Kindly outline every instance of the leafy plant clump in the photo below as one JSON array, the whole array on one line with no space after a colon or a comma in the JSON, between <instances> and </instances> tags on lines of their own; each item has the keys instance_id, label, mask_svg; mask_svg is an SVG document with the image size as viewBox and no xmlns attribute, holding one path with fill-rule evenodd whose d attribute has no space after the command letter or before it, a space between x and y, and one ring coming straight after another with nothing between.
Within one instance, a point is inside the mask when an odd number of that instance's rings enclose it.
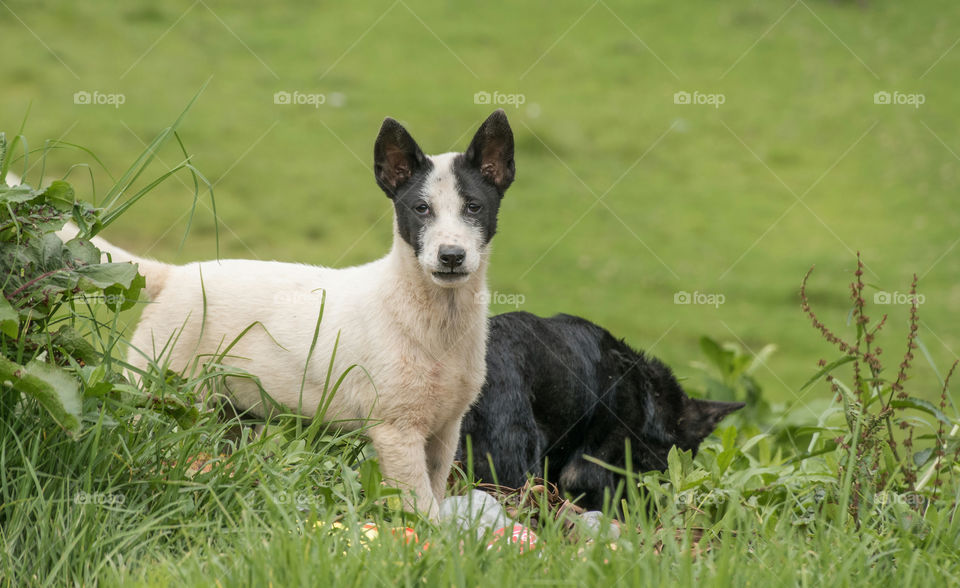
<instances>
[{"instance_id":1,"label":"leafy plant clump","mask_svg":"<svg viewBox=\"0 0 960 588\"><path fill-rule=\"evenodd\" d=\"M948 416L950 380L958 364L954 363L936 393L936 403L911 388L910 374L918 348L925 351L919 338L916 278L911 289L912 302L904 355L895 373L884 373L877 336L887 317L874 322L866 315L862 263L859 259L853 282L850 318L853 334L847 338L826 327L811 308L806 290L810 272L803 279L800 294L802 308L823 337L838 348L842 355L832 362L822 361L816 374L797 391L801 394L826 379L833 399L812 419L785 406L766 403L755 371L774 349L770 345L754 356L733 343L721 345L706 336L700 340L706 362L692 364L703 372L702 387L693 387L692 393L714 399L747 401L750 418L730 418L729 425L715 432L719 441L707 439L695 459L687 452L671 450L667 472L635 473L612 468L632 481L611 495L611 502L619 504L645 503L656 524L706 532L705 536L720 539L716 532L726 519L746 515L770 525L786 524L815 536L829 526L851 530L859 539L866 528L876 538L905 540L905 546L922 547L957 524L960 460L960 420ZM840 374L843 367L850 368L849 381Z\"/></svg>"},{"instance_id":2,"label":"leafy plant clump","mask_svg":"<svg viewBox=\"0 0 960 588\"><path fill-rule=\"evenodd\" d=\"M133 306L145 281L132 263L101 263L102 253L88 238L73 238L64 243L55 232L71 221L81 228L81 234L94 232L101 224L102 210L76 199L73 187L65 181L54 181L44 188L36 188L24 183L10 187L5 182L7 160L0 159L0 239L0 271L3 295L0 299L0 378L4 383L2 406L8 411L18 404L20 394L36 399L59 425L71 435L81 429L82 403L81 384L88 384L87 395L105 395L112 387L103 380L102 364L109 351L97 350L78 329L77 305L85 306L94 322L94 307L103 306L114 315ZM6 137L0 132L0 158L7 153Z\"/></svg>"},{"instance_id":3,"label":"leafy plant clump","mask_svg":"<svg viewBox=\"0 0 960 588\"><path fill-rule=\"evenodd\" d=\"M909 378L918 345L919 319L916 274L911 284L909 326L905 344L905 351L894 377L885 373L881 358L883 351L876 343L877 335L887 322L887 314L875 322L868 316L864 295L863 264L858 253L857 267L850 287L852 304L851 319L856 329L852 340L845 339L823 323L811 308L806 292L807 282L813 270L804 277L801 288L801 306L822 337L840 351L841 357L831 362L820 360L821 370L803 389L824 377L837 401L842 404L846 430L834 439L842 451L838 472L840 479L850 487L849 512L858 526L867 510L875 510L890 503L924 514L936 506L948 506L952 518L957 508L957 497L943 491L945 477L949 476L955 491L960 461L960 422L946 415L950 380L958 364L954 362L942 384L938 405L909 392ZM852 363L852 377L846 382L835 374L837 368Z\"/></svg>"}]
</instances>

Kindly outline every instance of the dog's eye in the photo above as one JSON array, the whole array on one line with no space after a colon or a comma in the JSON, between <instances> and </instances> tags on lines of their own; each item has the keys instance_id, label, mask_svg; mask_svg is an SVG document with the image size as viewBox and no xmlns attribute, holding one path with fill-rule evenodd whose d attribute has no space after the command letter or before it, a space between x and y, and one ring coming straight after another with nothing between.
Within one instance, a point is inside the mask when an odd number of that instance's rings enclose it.
<instances>
[{"instance_id":1,"label":"dog's eye","mask_svg":"<svg viewBox=\"0 0 960 588\"><path fill-rule=\"evenodd\" d=\"M467 211L472 214L476 214L482 210L482 205L478 203L474 202L467 203Z\"/></svg>"},{"instance_id":2,"label":"dog's eye","mask_svg":"<svg viewBox=\"0 0 960 588\"><path fill-rule=\"evenodd\" d=\"M428 205L424 203L416 205L413 209L417 214L421 215L425 215L429 213L430 209Z\"/></svg>"}]
</instances>

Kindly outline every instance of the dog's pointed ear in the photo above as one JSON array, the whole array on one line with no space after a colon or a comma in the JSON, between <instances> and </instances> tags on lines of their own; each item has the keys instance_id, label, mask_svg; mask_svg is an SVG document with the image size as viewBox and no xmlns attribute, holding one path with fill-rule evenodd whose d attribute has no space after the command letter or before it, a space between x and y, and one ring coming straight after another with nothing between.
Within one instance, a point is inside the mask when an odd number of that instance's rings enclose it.
<instances>
[{"instance_id":1,"label":"dog's pointed ear","mask_svg":"<svg viewBox=\"0 0 960 588\"><path fill-rule=\"evenodd\" d=\"M727 402L688 398L685 408L685 420L692 429L696 437L702 440L711 434L725 417L745 406L744 402Z\"/></svg>"},{"instance_id":2,"label":"dog's pointed ear","mask_svg":"<svg viewBox=\"0 0 960 588\"><path fill-rule=\"evenodd\" d=\"M471 142L465 153L465 159L467 163L480 171L481 175L503 194L513 181L515 174L514 151L514 140L512 130L503 109L498 109L492 113L480 127Z\"/></svg>"},{"instance_id":3,"label":"dog's pointed ear","mask_svg":"<svg viewBox=\"0 0 960 588\"><path fill-rule=\"evenodd\" d=\"M383 122L375 143L374 152L374 168L376 180L378 184L390 198L394 198L398 191L425 162L426 157L412 137L402 125L393 118L387 117Z\"/></svg>"}]
</instances>

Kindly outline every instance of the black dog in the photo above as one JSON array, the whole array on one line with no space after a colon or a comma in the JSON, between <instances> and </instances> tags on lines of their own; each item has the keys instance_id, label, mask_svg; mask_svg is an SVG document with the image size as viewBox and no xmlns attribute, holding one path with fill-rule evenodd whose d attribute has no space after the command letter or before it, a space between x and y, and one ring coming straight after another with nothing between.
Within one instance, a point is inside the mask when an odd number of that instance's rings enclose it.
<instances>
[{"instance_id":1,"label":"black dog","mask_svg":"<svg viewBox=\"0 0 960 588\"><path fill-rule=\"evenodd\" d=\"M625 439L630 441L633 472L666 470L668 453L673 446L696 453L701 442L724 417L745 404L692 399L685 394L669 368L657 360L636 351L604 329L584 319L567 315L543 318L524 312L514 312L491 317L486 361L488 374L481 396L463 420L458 458L466 462L466 436L471 436L475 477L491 483L494 479L487 460L489 455L500 484L519 488L529 475L542 476L546 457L550 478L558 482L561 491L573 497L583 496L577 503L592 510L602 507L605 487L612 491L620 478L605 468L582 458L585 454L625 469Z\"/></svg>"}]
</instances>

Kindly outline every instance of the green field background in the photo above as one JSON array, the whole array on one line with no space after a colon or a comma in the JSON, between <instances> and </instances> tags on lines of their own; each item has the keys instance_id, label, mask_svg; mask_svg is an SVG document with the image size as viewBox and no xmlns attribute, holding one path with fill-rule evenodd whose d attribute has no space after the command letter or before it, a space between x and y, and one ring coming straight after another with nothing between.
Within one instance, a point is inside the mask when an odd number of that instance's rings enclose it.
<instances>
[{"instance_id":1,"label":"green field background","mask_svg":"<svg viewBox=\"0 0 960 588\"><path fill-rule=\"evenodd\" d=\"M952 1L644 2L281 2L67 2L3 0L0 7L0 129L14 135L29 108L25 135L35 150L47 139L60 139L92 149L110 173L81 151L58 151L28 170L28 180L62 177L74 163L90 163L99 196L209 80L180 129L195 166L214 184L222 255L344 266L370 261L386 252L391 240L390 204L373 182L372 144L384 115L401 119L428 154L462 149L493 106L475 103L478 91L511 97L505 106L516 136L517 180L503 201L490 278L497 313L518 308L545 315L564 312L585 316L670 363L681 377L694 377L702 334L757 350L771 342L779 348L758 375L769 398L786 403L826 400L825 388L797 395L821 357L834 357L799 310L798 290L803 273L816 264L809 294L826 321L843 331L856 250L865 256L867 282L882 291L905 293L914 272L921 277L921 338L942 372L960 351L960 212L960 92L960 4ZM181 249L193 192L186 173L150 194L104 236L133 251L178 263L216 256L210 201L203 202ZM906 306L874 306L871 316L890 315L882 346L891 372L905 348ZM930 397L939 391L936 372L920 357L913 394ZM74 104L77 91L124 95L122 106ZM322 106L274 104L278 91L324 95ZM923 96L923 105L875 105L877 91ZM722 296L723 305L675 304L678 291ZM723 105L674 104L674 93L723 96ZM81 195L92 198L90 173L78 167L69 174ZM155 175L180 161L179 151L169 145L154 166Z\"/></svg>"}]
</instances>

